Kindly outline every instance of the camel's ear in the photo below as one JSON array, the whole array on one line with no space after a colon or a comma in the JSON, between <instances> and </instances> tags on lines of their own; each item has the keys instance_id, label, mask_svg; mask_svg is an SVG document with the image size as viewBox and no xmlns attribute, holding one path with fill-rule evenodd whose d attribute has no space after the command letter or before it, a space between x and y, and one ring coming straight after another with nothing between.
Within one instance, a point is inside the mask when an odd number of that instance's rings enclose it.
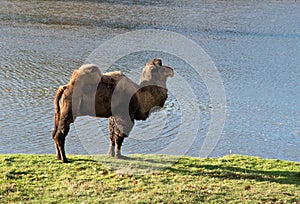
<instances>
[{"instance_id":1,"label":"camel's ear","mask_svg":"<svg viewBox=\"0 0 300 204\"><path fill-rule=\"evenodd\" d=\"M158 58L154 58L152 62L154 66L155 65L158 66L162 66L162 60Z\"/></svg>"}]
</instances>

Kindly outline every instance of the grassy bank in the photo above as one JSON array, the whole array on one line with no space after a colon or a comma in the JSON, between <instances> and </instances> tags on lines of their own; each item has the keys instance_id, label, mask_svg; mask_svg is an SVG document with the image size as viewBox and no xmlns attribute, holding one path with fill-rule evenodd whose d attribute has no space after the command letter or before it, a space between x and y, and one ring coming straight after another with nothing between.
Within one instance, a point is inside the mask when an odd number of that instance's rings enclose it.
<instances>
[{"instance_id":1,"label":"grassy bank","mask_svg":"<svg viewBox=\"0 0 300 204\"><path fill-rule=\"evenodd\" d=\"M171 203L178 202L197 203L201 202L226 203L300 203L300 163L275 160L264 160L260 158L234 155L216 159L202 159L186 157L174 157L147 155L138 155L132 156L127 160L117 160L101 156L96 157L86 156L77 156L69 155L70 163L64 164L56 160L54 155L0 155L0 203L14 202L35 203L97 203L101 202L114 203Z\"/></svg>"}]
</instances>

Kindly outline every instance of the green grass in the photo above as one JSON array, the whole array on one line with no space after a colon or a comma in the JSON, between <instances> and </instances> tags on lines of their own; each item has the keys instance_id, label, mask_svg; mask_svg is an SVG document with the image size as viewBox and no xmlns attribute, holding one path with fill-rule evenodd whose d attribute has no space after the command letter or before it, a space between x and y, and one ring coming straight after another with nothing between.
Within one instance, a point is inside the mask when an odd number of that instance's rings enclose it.
<instances>
[{"instance_id":1,"label":"green grass","mask_svg":"<svg viewBox=\"0 0 300 204\"><path fill-rule=\"evenodd\" d=\"M64 164L56 160L54 155L0 155L0 203L132 203L225 203L300 203L300 163L277 160L266 160L256 157L251 157L236 155L227 156L223 158L207 158L175 157L152 155L133 155L127 160L116 160L103 155L95 157L89 156L80 156L68 155L70 163Z\"/></svg>"}]
</instances>

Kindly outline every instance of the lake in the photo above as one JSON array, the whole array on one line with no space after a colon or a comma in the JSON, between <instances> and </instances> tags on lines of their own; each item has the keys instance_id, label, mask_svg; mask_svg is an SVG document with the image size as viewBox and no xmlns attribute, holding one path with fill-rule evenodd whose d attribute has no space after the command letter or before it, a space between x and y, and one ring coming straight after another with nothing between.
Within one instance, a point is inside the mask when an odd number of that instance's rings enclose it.
<instances>
[{"instance_id":1,"label":"lake","mask_svg":"<svg viewBox=\"0 0 300 204\"><path fill-rule=\"evenodd\" d=\"M226 118L220 139L217 135L216 145L208 156L219 157L230 154L240 154L296 161L300 161L300 28L300 1L265 1L261 2L233 1L151 1L147 3L143 1L54 1L11 1L1 0L0 6L0 153L55 153L54 145L51 136L54 118L53 100L56 89L61 85L67 83L74 69L79 68L99 46L108 40L125 33L148 29L155 29L179 34L197 43L208 55L215 65L221 77L226 97L226 104L220 104L226 108ZM198 157L211 123L213 110L207 84L195 72L188 62L177 56L164 52L149 50L131 53L119 59L110 67L105 67L105 70L121 70L137 82L144 64L156 56L162 58L163 63L174 68L177 76L182 77L189 89L195 95L194 100L187 98L183 105L178 98L181 91L177 78L167 80L171 88L168 101L162 111L153 114L149 120L137 123L132 133L124 142L123 149L124 154L145 153L150 154L159 152L176 137L187 137L189 145L184 152L188 155ZM66 141L66 150L68 154L80 154L105 153L108 148L108 136L106 119L83 117L73 124ZM188 121L183 120L185 112L197 113L197 126L188 126ZM158 130L155 135L146 134L153 129ZM193 55L187 46L186 51L189 55ZM180 126L189 128L180 130Z\"/></svg>"}]
</instances>

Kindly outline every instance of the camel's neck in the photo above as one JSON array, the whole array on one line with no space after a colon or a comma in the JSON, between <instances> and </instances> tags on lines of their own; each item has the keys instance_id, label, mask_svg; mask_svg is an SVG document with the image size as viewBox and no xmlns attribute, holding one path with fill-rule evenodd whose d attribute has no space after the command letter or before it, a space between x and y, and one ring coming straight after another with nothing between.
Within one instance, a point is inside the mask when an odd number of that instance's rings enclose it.
<instances>
[{"instance_id":1,"label":"camel's neck","mask_svg":"<svg viewBox=\"0 0 300 204\"><path fill-rule=\"evenodd\" d=\"M143 82L140 84L140 88L136 94L138 103L138 110L135 114L135 119L140 120L145 120L149 115L153 108L162 107L163 107L165 102L167 98L167 91L166 86L162 84L160 85L156 83L156 84L149 82Z\"/></svg>"},{"instance_id":2,"label":"camel's neck","mask_svg":"<svg viewBox=\"0 0 300 204\"><path fill-rule=\"evenodd\" d=\"M149 81L144 81L140 82L140 85L138 86L142 87L151 86L151 85L153 86L157 86L163 88L167 89L166 88L166 80L162 80L158 81L151 80Z\"/></svg>"}]
</instances>

